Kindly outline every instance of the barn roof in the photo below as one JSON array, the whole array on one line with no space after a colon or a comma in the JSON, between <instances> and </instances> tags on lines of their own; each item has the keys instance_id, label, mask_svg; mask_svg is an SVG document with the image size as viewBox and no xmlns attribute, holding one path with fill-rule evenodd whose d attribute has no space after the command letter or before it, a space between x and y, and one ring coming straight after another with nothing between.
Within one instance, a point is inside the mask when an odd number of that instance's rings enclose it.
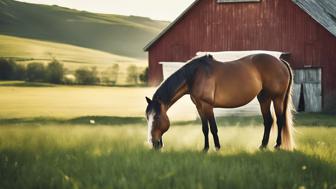
<instances>
[{"instance_id":1,"label":"barn roof","mask_svg":"<svg viewBox=\"0 0 336 189\"><path fill-rule=\"evenodd\" d=\"M302 9L331 33L336 37L336 1L334 0L292 0L294 3ZM199 2L202 0L196 0L184 11L171 23L160 33L144 47L144 51L148 51L150 47L166 33L178 22ZM241 0L230 0L230 2L241 2Z\"/></svg>"},{"instance_id":2,"label":"barn roof","mask_svg":"<svg viewBox=\"0 0 336 189\"><path fill-rule=\"evenodd\" d=\"M336 37L336 1L334 0L291 0L302 9L325 28Z\"/></svg>"}]
</instances>

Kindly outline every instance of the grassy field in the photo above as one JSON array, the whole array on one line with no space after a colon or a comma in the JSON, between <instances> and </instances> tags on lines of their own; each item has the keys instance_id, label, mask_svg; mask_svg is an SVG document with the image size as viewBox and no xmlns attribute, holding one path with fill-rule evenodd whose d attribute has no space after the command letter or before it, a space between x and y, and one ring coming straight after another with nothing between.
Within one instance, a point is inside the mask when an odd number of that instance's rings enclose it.
<instances>
[{"instance_id":1,"label":"grassy field","mask_svg":"<svg viewBox=\"0 0 336 189\"><path fill-rule=\"evenodd\" d=\"M272 151L257 151L262 132L262 128L258 126L240 127L228 127L219 129L220 137L223 148L220 152L201 153L203 137L199 126L189 125L182 127L172 127L164 138L166 146L162 152L155 152L149 149L145 142L146 136L146 126L137 124L119 126L55 125L44 126L31 124L24 127L4 125L0 126L0 176L1 188L287 188L336 188L336 159L335 140L336 129L323 127L299 127L297 137L298 149L294 152Z\"/></svg>"},{"instance_id":2,"label":"grassy field","mask_svg":"<svg viewBox=\"0 0 336 189\"><path fill-rule=\"evenodd\" d=\"M125 56L121 56L96 50L60 43L51 42L18 37L9 36L5 35L0 35L0 57L11 57L16 58L18 62L46 62L51 60L55 58L65 64L71 68L71 65L82 64L81 66L100 66L105 64L110 65L114 63L133 64L144 63L146 60L141 60L130 58Z\"/></svg>"},{"instance_id":3,"label":"grassy field","mask_svg":"<svg viewBox=\"0 0 336 189\"><path fill-rule=\"evenodd\" d=\"M146 106L145 96L152 96L155 90L154 88L114 87L76 86L62 86L41 84L39 87L37 82L29 86L27 83L17 83L18 85L13 86L13 82L0 82L0 92L1 96L0 101L1 106L0 111L0 118L45 117L69 118L94 115L104 116L143 117ZM176 108L169 112L171 116L178 119L193 118L195 117L195 108L188 97L186 99L187 103L179 103L175 106ZM185 108L179 111L179 110L185 106ZM180 114L185 111L184 115Z\"/></svg>"},{"instance_id":4,"label":"grassy field","mask_svg":"<svg viewBox=\"0 0 336 189\"><path fill-rule=\"evenodd\" d=\"M161 188L287 188L301 189L307 188L336 188L336 117L331 115L315 114L299 114L295 116L297 149L293 152L275 151L271 148L275 142L275 133L272 132L269 149L265 151L258 150L263 130L261 116L240 117L236 116L217 118L222 149L218 152L212 150L206 154L202 153L203 137L199 120L188 119L180 120L171 115L172 126L164 136L165 147L161 152L152 151L146 141L147 135L146 121L143 116L145 104L144 95L152 96L153 88L66 87L52 86L5 86L0 86L0 188L10 189L33 188ZM172 107L176 108L187 107L183 104ZM189 103L188 108L193 107Z\"/></svg>"}]
</instances>

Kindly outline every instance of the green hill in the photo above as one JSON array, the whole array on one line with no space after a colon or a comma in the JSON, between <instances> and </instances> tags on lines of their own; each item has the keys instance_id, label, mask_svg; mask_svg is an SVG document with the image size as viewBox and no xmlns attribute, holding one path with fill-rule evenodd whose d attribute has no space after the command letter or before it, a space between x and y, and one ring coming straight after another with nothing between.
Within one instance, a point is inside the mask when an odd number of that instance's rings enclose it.
<instances>
[{"instance_id":1,"label":"green hill","mask_svg":"<svg viewBox=\"0 0 336 189\"><path fill-rule=\"evenodd\" d=\"M0 0L0 34L22 37L69 44L103 51L123 56L142 59L147 57L142 48L168 24L168 22L157 21L142 17L113 15L109 14L98 14L55 6L39 5L20 2L9 0Z\"/></svg>"},{"instance_id":2,"label":"green hill","mask_svg":"<svg viewBox=\"0 0 336 189\"><path fill-rule=\"evenodd\" d=\"M96 67L99 71L103 71L114 64L119 64L120 68L119 75L119 83L125 83L127 71L127 67L131 65L136 65L140 69L144 69L147 65L145 60L141 60L113 54L101 51L70 45L59 43L43 41L3 35L0 35L0 57L10 58L14 59L18 63L23 64L27 64L33 62L48 63L54 58L61 62L65 66L67 70L71 72L77 68L86 67Z\"/></svg>"}]
</instances>

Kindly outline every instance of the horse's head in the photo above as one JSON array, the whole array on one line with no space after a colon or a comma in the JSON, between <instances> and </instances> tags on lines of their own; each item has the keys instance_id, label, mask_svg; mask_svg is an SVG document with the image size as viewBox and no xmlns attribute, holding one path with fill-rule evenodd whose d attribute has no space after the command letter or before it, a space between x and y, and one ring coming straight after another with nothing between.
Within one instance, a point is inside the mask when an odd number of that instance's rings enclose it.
<instances>
[{"instance_id":1,"label":"horse's head","mask_svg":"<svg viewBox=\"0 0 336 189\"><path fill-rule=\"evenodd\" d=\"M170 123L168 117L166 113L166 110L164 106L160 101L156 100L152 100L147 97L146 98L148 104L146 110L146 116L148 123L148 141L152 144L154 149L159 149L163 147L162 135L167 131L170 125Z\"/></svg>"}]
</instances>

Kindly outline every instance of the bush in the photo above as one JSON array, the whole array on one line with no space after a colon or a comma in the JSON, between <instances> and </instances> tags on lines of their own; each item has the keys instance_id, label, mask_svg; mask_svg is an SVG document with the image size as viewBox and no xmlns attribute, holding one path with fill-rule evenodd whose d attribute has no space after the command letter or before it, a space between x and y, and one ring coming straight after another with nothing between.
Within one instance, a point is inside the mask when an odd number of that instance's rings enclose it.
<instances>
[{"instance_id":1,"label":"bush","mask_svg":"<svg viewBox=\"0 0 336 189\"><path fill-rule=\"evenodd\" d=\"M41 63L31 63L27 65L26 74L26 80L32 82L40 81L45 81L45 68L43 64Z\"/></svg>"},{"instance_id":2,"label":"bush","mask_svg":"<svg viewBox=\"0 0 336 189\"><path fill-rule=\"evenodd\" d=\"M25 80L26 76L26 67L24 65L20 64L16 64L15 79L16 80Z\"/></svg>"},{"instance_id":3,"label":"bush","mask_svg":"<svg viewBox=\"0 0 336 189\"><path fill-rule=\"evenodd\" d=\"M143 71L144 72L139 75L139 80L144 83L147 83L148 81L148 69L149 71L148 67Z\"/></svg>"},{"instance_id":4,"label":"bush","mask_svg":"<svg viewBox=\"0 0 336 189\"><path fill-rule=\"evenodd\" d=\"M99 83L99 78L97 76L97 71L96 67L91 68L91 70L87 68L81 68L76 70L75 75L76 79L78 84L88 85L95 84Z\"/></svg>"},{"instance_id":5,"label":"bush","mask_svg":"<svg viewBox=\"0 0 336 189\"><path fill-rule=\"evenodd\" d=\"M49 63L46 69L46 81L52 83L56 84L60 84L62 81L64 75L64 71L63 64L59 63L55 58L53 61Z\"/></svg>"},{"instance_id":6,"label":"bush","mask_svg":"<svg viewBox=\"0 0 336 189\"><path fill-rule=\"evenodd\" d=\"M111 85L115 85L117 82L119 70L119 66L118 64L114 64L114 65L108 68L104 71L103 71L101 75L102 75L102 82L105 84Z\"/></svg>"},{"instance_id":7,"label":"bush","mask_svg":"<svg viewBox=\"0 0 336 189\"><path fill-rule=\"evenodd\" d=\"M128 67L127 70L127 82L130 84L137 84L138 82L138 78L137 67L134 65L132 65Z\"/></svg>"},{"instance_id":8,"label":"bush","mask_svg":"<svg viewBox=\"0 0 336 189\"><path fill-rule=\"evenodd\" d=\"M15 79L16 71L16 63L12 60L10 60L2 58L0 60L0 80L11 80Z\"/></svg>"}]
</instances>

